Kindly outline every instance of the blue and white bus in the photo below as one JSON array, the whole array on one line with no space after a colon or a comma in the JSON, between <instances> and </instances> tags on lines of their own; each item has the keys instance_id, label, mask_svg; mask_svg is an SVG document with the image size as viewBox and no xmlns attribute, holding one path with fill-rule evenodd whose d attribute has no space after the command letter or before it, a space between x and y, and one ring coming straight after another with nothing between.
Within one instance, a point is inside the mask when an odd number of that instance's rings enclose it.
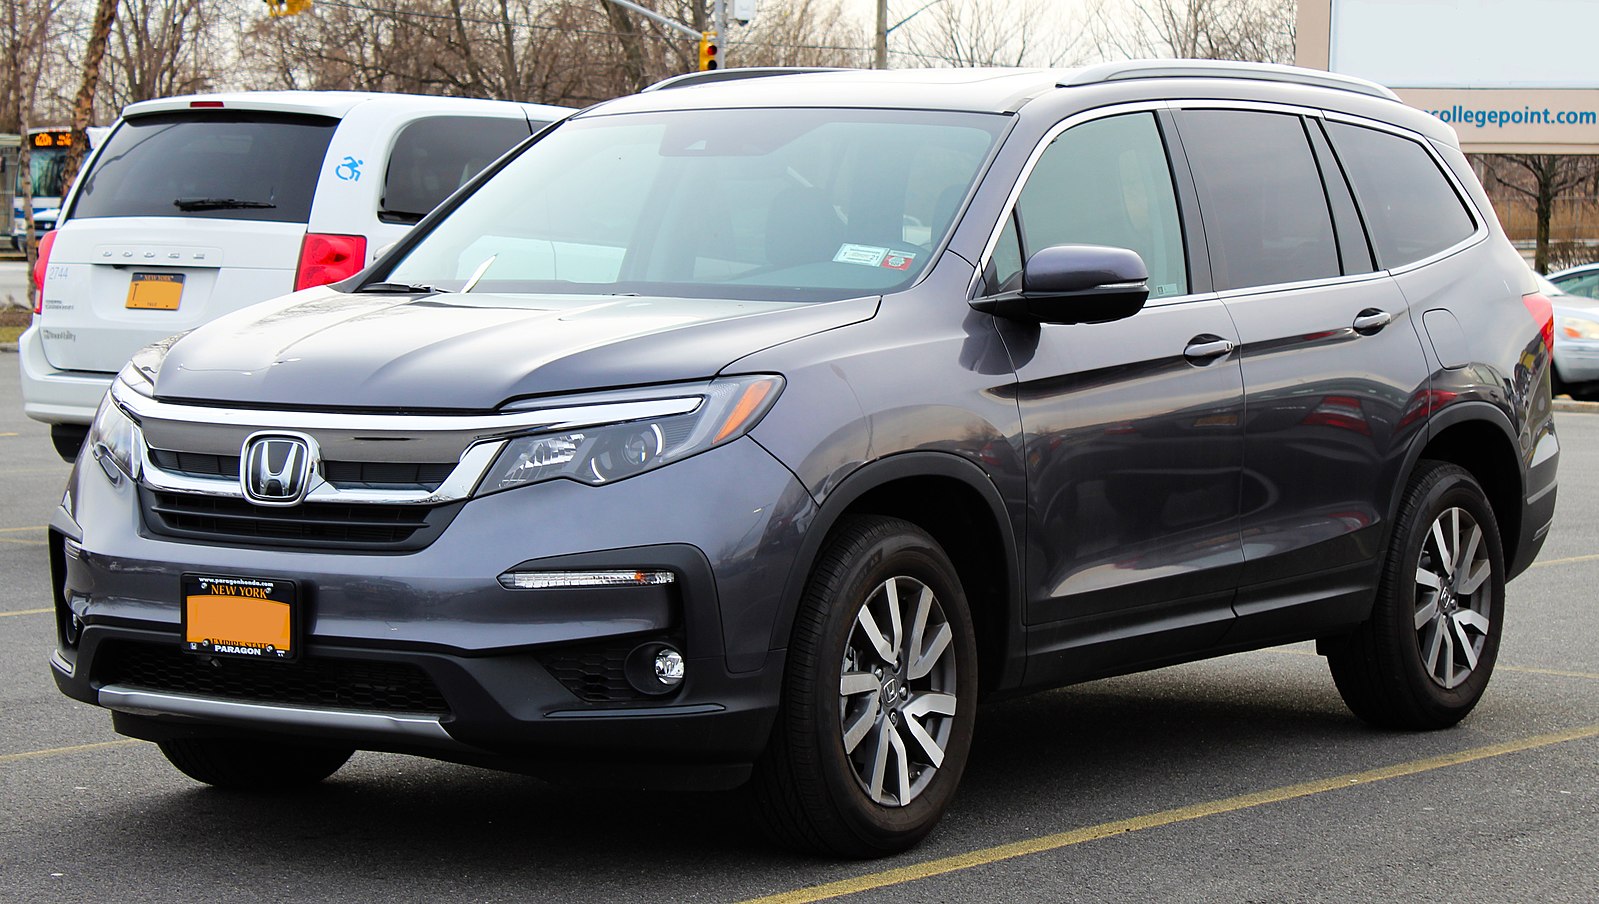
<instances>
[{"instance_id":1,"label":"blue and white bus","mask_svg":"<svg viewBox=\"0 0 1599 904\"><path fill-rule=\"evenodd\" d=\"M27 173L18 171L12 203L10 236L13 246L21 250L27 227L23 207L24 179L31 179L32 199L36 234L42 234L53 228L59 211L65 186L61 184L72 139L71 129L64 127L40 127L29 130L23 138L29 148L31 164ZM95 136L91 133L90 142L92 148Z\"/></svg>"}]
</instances>

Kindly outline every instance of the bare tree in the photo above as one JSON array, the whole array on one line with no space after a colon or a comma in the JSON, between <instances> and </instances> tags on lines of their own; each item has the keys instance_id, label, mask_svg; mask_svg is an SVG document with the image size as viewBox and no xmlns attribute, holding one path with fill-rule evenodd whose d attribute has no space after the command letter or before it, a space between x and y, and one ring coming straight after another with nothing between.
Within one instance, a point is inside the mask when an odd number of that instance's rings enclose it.
<instances>
[{"instance_id":1,"label":"bare tree","mask_svg":"<svg viewBox=\"0 0 1599 904\"><path fill-rule=\"evenodd\" d=\"M733 66L757 66L853 67L866 65L868 53L863 36L847 24L838 0L790 0L782 5L769 3L762 6L759 16L747 26L734 26L726 43Z\"/></svg>"},{"instance_id":2,"label":"bare tree","mask_svg":"<svg viewBox=\"0 0 1599 904\"><path fill-rule=\"evenodd\" d=\"M62 10L68 0L0 0L0 19L5 27L0 32L0 132L23 132L23 116L40 113L34 108L39 100L44 60L57 53L61 42Z\"/></svg>"},{"instance_id":3,"label":"bare tree","mask_svg":"<svg viewBox=\"0 0 1599 904\"><path fill-rule=\"evenodd\" d=\"M137 101L207 90L221 61L213 59L216 41L214 18L209 7L200 0L122 0L122 11L112 32L99 99L108 112Z\"/></svg>"},{"instance_id":4,"label":"bare tree","mask_svg":"<svg viewBox=\"0 0 1599 904\"><path fill-rule=\"evenodd\" d=\"M86 130L92 119L95 95L98 88L101 66L119 5L119 0L98 0L82 64L82 79L72 107L71 140L66 155L61 184L58 193L64 196L75 178L83 160L88 143Z\"/></svg>"},{"instance_id":5,"label":"bare tree","mask_svg":"<svg viewBox=\"0 0 1599 904\"><path fill-rule=\"evenodd\" d=\"M1004 16L997 13L991 0L941 0L923 7L903 22L903 48L890 53L922 66L1061 66L1075 49L1070 42L1077 30L1049 20L1049 12L1056 6L1044 0L1018 0L1007 4Z\"/></svg>"},{"instance_id":6,"label":"bare tree","mask_svg":"<svg viewBox=\"0 0 1599 904\"><path fill-rule=\"evenodd\" d=\"M1485 155L1480 157L1489 186L1505 190L1533 203L1536 230L1534 268L1540 273L1548 273L1550 257L1550 229L1556 201L1589 187L1599 178L1599 161L1592 157L1571 155Z\"/></svg>"},{"instance_id":7,"label":"bare tree","mask_svg":"<svg viewBox=\"0 0 1599 904\"><path fill-rule=\"evenodd\" d=\"M1093 14L1092 32L1102 55L1129 58L1184 58L1288 63L1293 61L1297 7L1295 0L1141 0L1132 4L1102 1Z\"/></svg>"}]
</instances>

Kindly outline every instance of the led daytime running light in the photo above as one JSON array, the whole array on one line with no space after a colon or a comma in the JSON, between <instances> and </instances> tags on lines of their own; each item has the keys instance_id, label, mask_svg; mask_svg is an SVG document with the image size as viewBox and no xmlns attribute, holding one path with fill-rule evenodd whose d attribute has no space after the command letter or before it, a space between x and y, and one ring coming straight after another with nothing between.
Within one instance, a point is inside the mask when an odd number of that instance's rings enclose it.
<instances>
[{"instance_id":1,"label":"led daytime running light","mask_svg":"<svg viewBox=\"0 0 1599 904\"><path fill-rule=\"evenodd\" d=\"M508 572L499 576L499 582L507 589L539 590L544 589L626 586L653 586L675 583L676 577L672 571L605 570L592 571Z\"/></svg>"}]
</instances>

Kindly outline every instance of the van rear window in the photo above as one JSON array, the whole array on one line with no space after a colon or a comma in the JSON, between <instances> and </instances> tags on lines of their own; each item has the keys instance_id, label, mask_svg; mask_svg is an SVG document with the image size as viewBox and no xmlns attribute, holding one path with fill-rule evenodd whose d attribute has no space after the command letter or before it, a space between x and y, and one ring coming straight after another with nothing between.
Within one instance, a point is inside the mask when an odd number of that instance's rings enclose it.
<instances>
[{"instance_id":1,"label":"van rear window","mask_svg":"<svg viewBox=\"0 0 1599 904\"><path fill-rule=\"evenodd\" d=\"M115 130L87 175L70 213L70 217L184 217L308 223L317 178L338 120L326 117L230 112L220 113L174 113L132 118Z\"/></svg>"}]
</instances>

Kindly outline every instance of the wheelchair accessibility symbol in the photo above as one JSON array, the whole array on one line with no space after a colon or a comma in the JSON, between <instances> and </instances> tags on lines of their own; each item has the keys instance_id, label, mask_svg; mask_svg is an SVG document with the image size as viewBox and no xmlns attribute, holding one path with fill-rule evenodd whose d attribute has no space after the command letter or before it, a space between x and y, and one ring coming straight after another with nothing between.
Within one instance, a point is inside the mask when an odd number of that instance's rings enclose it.
<instances>
[{"instance_id":1,"label":"wheelchair accessibility symbol","mask_svg":"<svg viewBox=\"0 0 1599 904\"><path fill-rule=\"evenodd\" d=\"M359 181L361 175L360 168L365 162L350 156L346 156L341 163L336 166L335 171L337 178L344 181Z\"/></svg>"}]
</instances>

